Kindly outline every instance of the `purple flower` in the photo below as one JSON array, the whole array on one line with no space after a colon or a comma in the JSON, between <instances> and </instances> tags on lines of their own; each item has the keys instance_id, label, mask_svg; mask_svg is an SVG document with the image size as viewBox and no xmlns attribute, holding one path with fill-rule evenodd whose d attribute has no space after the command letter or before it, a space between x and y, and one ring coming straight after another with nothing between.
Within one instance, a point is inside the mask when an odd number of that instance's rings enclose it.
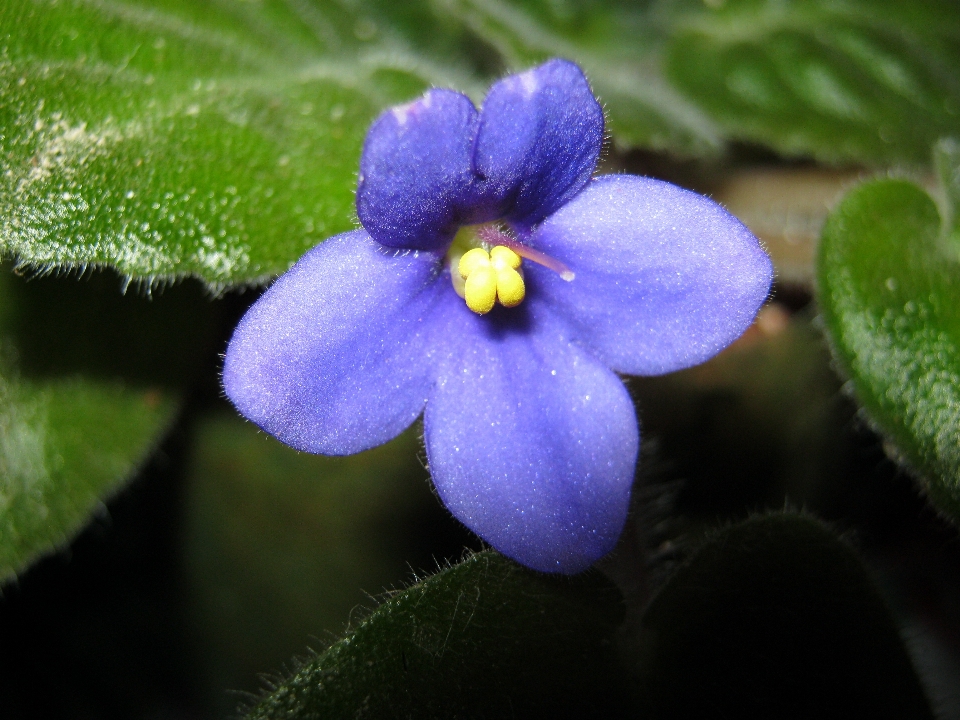
<instances>
[{"instance_id":1,"label":"purple flower","mask_svg":"<svg viewBox=\"0 0 960 720\"><path fill-rule=\"evenodd\" d=\"M661 181L627 175L592 176L603 142L603 113L577 65L555 60L494 84L479 113L467 96L435 88L413 103L385 111L369 130L361 160L357 207L362 229L336 236L310 251L269 289L241 320L227 350L223 379L228 396L245 416L290 446L309 452L336 455L355 453L391 440L423 414L426 451L435 487L450 512L495 548L529 567L550 572L577 573L614 548L626 518L640 437L632 401L617 374L657 375L697 364L717 353L747 329L768 293L773 268L755 238L742 224L709 199ZM463 256L471 246L507 248Z\"/></svg>"}]
</instances>

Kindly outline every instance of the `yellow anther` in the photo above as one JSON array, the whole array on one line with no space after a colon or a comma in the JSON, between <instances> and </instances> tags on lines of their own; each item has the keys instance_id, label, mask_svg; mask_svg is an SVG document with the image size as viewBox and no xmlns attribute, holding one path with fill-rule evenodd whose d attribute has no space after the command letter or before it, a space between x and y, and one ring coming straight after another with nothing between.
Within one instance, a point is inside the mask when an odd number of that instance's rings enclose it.
<instances>
[{"instance_id":1,"label":"yellow anther","mask_svg":"<svg viewBox=\"0 0 960 720\"><path fill-rule=\"evenodd\" d=\"M484 248L476 247L469 250L461 256L458 265L458 270L461 276L465 279L469 277L474 270L480 267L490 267L490 257Z\"/></svg>"},{"instance_id":2,"label":"yellow anther","mask_svg":"<svg viewBox=\"0 0 960 720\"><path fill-rule=\"evenodd\" d=\"M488 313L493 307L497 298L498 280L498 275L487 260L486 264L477 263L466 278L464 293L464 298L468 307L474 312L482 315Z\"/></svg>"},{"instance_id":3,"label":"yellow anther","mask_svg":"<svg viewBox=\"0 0 960 720\"><path fill-rule=\"evenodd\" d=\"M523 300L525 296L525 287L523 278L517 270L511 267L504 267L496 270L496 282L497 296L501 304L507 307L514 307L520 304Z\"/></svg>"},{"instance_id":4,"label":"yellow anther","mask_svg":"<svg viewBox=\"0 0 960 720\"><path fill-rule=\"evenodd\" d=\"M458 263L458 272L465 280L463 287L463 296L469 308L479 314L485 314L492 309L497 299L506 307L514 307L520 304L525 296L525 287L522 275L518 271L522 259L512 250L504 246L495 246L489 254L482 248L473 248L462 255Z\"/></svg>"},{"instance_id":5,"label":"yellow anther","mask_svg":"<svg viewBox=\"0 0 960 720\"><path fill-rule=\"evenodd\" d=\"M495 268L508 267L515 270L521 266L521 258L516 252L509 248L501 245L493 247L490 252L491 260Z\"/></svg>"}]
</instances>

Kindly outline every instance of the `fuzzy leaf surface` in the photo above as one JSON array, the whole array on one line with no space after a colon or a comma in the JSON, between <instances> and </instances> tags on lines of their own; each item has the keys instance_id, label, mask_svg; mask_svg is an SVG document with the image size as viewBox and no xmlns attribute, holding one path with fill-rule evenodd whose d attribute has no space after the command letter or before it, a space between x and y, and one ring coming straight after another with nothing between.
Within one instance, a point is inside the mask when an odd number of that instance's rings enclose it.
<instances>
[{"instance_id":1,"label":"fuzzy leaf surface","mask_svg":"<svg viewBox=\"0 0 960 720\"><path fill-rule=\"evenodd\" d=\"M197 3L184 0L141 0L127 3L86 0L12 0L0 6L0 97L0 250L26 264L42 266L111 266L128 277L153 279L192 275L215 287L259 281L283 271L307 249L331 235L352 227L357 160L367 124L382 106L420 91L427 80L443 81L443 73L421 73L416 60L358 9L348 11L333 3Z\"/></svg>"},{"instance_id":2,"label":"fuzzy leaf surface","mask_svg":"<svg viewBox=\"0 0 960 720\"><path fill-rule=\"evenodd\" d=\"M475 555L390 598L349 635L306 664L261 701L248 717L267 719L363 716L391 718L489 718L545 710L556 716L620 716L624 696L622 678L611 641L614 630L623 618L622 600L616 588L599 574L589 573L574 579L545 576L525 569L489 550Z\"/></svg>"},{"instance_id":3,"label":"fuzzy leaf surface","mask_svg":"<svg viewBox=\"0 0 960 720\"><path fill-rule=\"evenodd\" d=\"M818 298L836 357L868 415L891 440L897 454L922 476L931 502L960 522L960 254L932 199L924 190L906 180L884 179L863 184L849 193L831 215L823 231L818 262Z\"/></svg>"}]
</instances>

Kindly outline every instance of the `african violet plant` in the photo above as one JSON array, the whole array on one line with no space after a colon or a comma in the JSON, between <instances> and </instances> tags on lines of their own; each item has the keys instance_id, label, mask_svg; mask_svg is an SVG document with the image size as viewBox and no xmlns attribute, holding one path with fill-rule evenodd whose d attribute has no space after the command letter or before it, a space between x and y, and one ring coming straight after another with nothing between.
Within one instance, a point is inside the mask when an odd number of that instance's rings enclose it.
<instances>
[{"instance_id":1,"label":"african violet plant","mask_svg":"<svg viewBox=\"0 0 960 720\"><path fill-rule=\"evenodd\" d=\"M959 332L960 12L951 0L666 1L446 0L435 2L273 0L9 0L0 7L0 399L0 624L4 717L158 714L231 715L224 690L257 691L256 673L276 670L324 632L335 637L246 704L250 717L494 717L538 711L579 717L747 715L922 717L949 711L951 639L957 615L948 588L960 508ZM368 593L403 584L362 617L353 611ZM124 560L97 565L108 547ZM411 585L407 571L436 570ZM168 619L144 633L144 617Z\"/></svg>"}]
</instances>

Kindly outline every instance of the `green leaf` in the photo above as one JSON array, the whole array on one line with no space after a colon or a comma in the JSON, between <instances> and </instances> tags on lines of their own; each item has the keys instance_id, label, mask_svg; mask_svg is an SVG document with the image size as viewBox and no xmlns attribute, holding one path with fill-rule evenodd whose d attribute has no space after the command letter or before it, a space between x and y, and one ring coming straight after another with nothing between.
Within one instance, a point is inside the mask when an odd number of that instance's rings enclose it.
<instances>
[{"instance_id":1,"label":"green leaf","mask_svg":"<svg viewBox=\"0 0 960 720\"><path fill-rule=\"evenodd\" d=\"M955 520L960 520L960 264L954 246L945 242L936 205L929 195L917 186L904 180L884 179L863 184L849 193L828 219L823 232L818 261L818 298L836 357L869 417L888 435L897 453L922 475L931 501Z\"/></svg>"},{"instance_id":2,"label":"green leaf","mask_svg":"<svg viewBox=\"0 0 960 720\"><path fill-rule=\"evenodd\" d=\"M9 579L38 557L68 542L87 522L92 514L102 510L104 501L134 472L171 420L177 404L170 398L150 390L135 391L117 383L90 381L78 378L32 383L6 368L0 375L0 557L0 580Z\"/></svg>"},{"instance_id":3,"label":"green leaf","mask_svg":"<svg viewBox=\"0 0 960 720\"><path fill-rule=\"evenodd\" d=\"M622 677L612 643L613 632L624 616L619 592L599 574L591 573L574 579L546 576L525 569L489 550L473 556L390 598L345 638L302 667L255 707L249 717L269 719L367 716L371 717L470 718L526 716L554 716L621 717Z\"/></svg>"},{"instance_id":4,"label":"green leaf","mask_svg":"<svg viewBox=\"0 0 960 720\"><path fill-rule=\"evenodd\" d=\"M110 284L98 277L81 284L72 279L37 279L27 282L0 271L0 520L0 582L25 569L36 558L69 541L117 488L137 470L172 420L178 405L177 395L163 387L173 381L172 371L186 372L196 365L196 354L166 335L167 348L125 337L125 329L163 316L160 300L151 306L145 298L121 298L117 277ZM189 341L195 339L195 331L177 326L180 336ZM125 379L116 372L117 357L128 366ZM150 372L150 361L165 364L163 372ZM197 328L203 328L203 311L192 316ZM147 364L137 364L138 351L150 356ZM164 328L164 323L152 322L153 331ZM184 293L170 293L183 301Z\"/></svg>"},{"instance_id":5,"label":"green leaf","mask_svg":"<svg viewBox=\"0 0 960 720\"><path fill-rule=\"evenodd\" d=\"M429 69L387 37L381 41L362 13L333 4L232 2L213 4L174 0L122 4L75 0L11 0L0 7L0 205L0 249L29 265L111 266L129 277L150 279L195 275L214 287L259 281L288 268L305 250L333 234L351 229L357 164L366 127L379 108L446 75Z\"/></svg>"},{"instance_id":6,"label":"green leaf","mask_svg":"<svg viewBox=\"0 0 960 720\"><path fill-rule=\"evenodd\" d=\"M899 163L927 164L930 146L938 137L957 128L960 118L960 14L952 0L922 0L906 3L896 0L795 0L791 2L766 2L762 0L729 0L711 3L687 18L670 43L667 58L668 76L736 138L767 144L781 152L794 155L809 155L827 162Z\"/></svg>"},{"instance_id":7,"label":"green leaf","mask_svg":"<svg viewBox=\"0 0 960 720\"><path fill-rule=\"evenodd\" d=\"M608 125L616 140L628 146L640 146L690 155L715 155L723 145L718 128L701 110L681 96L662 75L660 57L670 20L651 3L635 4L602 0L580 3L544 0L443 0L442 8L495 49L511 70L522 70L556 55L578 62L587 74L607 113Z\"/></svg>"},{"instance_id":8,"label":"green leaf","mask_svg":"<svg viewBox=\"0 0 960 720\"><path fill-rule=\"evenodd\" d=\"M855 553L817 521L803 516L786 514L756 517L716 533L666 582L644 613L639 633L638 687L641 706L636 716L651 720L682 717L812 717L933 718L891 615Z\"/></svg>"}]
</instances>

